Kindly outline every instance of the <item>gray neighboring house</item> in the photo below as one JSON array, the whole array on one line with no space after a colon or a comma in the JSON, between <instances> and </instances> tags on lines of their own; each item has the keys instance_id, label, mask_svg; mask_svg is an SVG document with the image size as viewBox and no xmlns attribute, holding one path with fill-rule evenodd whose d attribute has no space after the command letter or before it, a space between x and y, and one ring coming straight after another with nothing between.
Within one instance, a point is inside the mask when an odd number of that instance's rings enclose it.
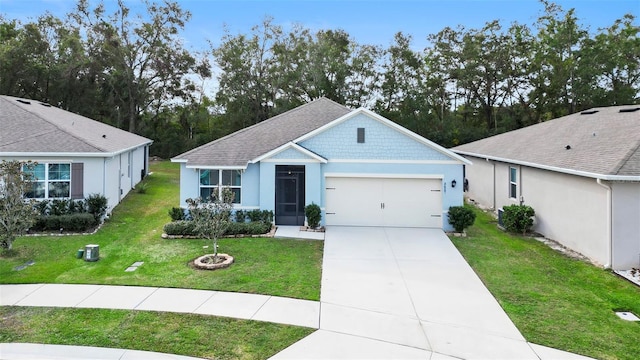
<instances>
[{"instance_id":1,"label":"gray neighboring house","mask_svg":"<svg viewBox=\"0 0 640 360\"><path fill-rule=\"evenodd\" d=\"M451 150L472 161L474 165L466 168L466 177L469 182L468 197L495 210L507 205L522 203L532 206L536 212L535 230L545 236L583 254L602 266L616 270L626 270L640 267L640 105L595 108L456 147Z\"/></svg>"},{"instance_id":2,"label":"gray neighboring house","mask_svg":"<svg viewBox=\"0 0 640 360\"><path fill-rule=\"evenodd\" d=\"M148 149L153 141L111 126L55 107L38 101L0 95L0 160L36 161L38 165L35 171L37 181L32 192L27 196L38 199L81 199L95 193L104 195L108 200L108 211L116 206L121 200L148 172Z\"/></svg>"}]
</instances>

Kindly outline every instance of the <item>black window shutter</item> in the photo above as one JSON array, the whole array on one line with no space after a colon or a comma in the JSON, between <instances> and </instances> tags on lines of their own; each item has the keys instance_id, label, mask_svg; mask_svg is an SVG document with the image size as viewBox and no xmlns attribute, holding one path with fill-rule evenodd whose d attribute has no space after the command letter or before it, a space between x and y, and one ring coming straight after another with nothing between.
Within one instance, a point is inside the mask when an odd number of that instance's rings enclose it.
<instances>
[{"instance_id":1,"label":"black window shutter","mask_svg":"<svg viewBox=\"0 0 640 360\"><path fill-rule=\"evenodd\" d=\"M83 172L84 164L82 163L72 163L71 166L72 175L71 178L71 199L80 199L84 198L83 183L83 176L84 170Z\"/></svg>"}]
</instances>

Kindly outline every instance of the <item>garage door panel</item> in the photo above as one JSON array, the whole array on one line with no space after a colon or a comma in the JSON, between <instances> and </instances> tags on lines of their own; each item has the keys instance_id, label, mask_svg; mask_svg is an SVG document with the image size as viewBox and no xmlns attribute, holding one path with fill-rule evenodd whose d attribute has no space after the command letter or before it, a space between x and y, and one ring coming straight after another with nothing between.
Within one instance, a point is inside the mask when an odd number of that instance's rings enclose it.
<instances>
[{"instance_id":1,"label":"garage door panel","mask_svg":"<svg viewBox=\"0 0 640 360\"><path fill-rule=\"evenodd\" d=\"M329 177L326 181L326 196L325 200L326 220L327 225L382 226L420 227L442 228L442 206L441 179L408 179L386 178L351 178Z\"/></svg>"}]
</instances>

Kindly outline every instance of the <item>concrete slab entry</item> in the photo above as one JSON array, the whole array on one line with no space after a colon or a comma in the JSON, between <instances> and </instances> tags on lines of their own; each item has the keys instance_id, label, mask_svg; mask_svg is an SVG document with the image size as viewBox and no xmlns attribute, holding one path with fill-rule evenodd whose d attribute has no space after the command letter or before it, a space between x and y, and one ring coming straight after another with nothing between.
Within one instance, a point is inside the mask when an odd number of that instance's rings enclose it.
<instances>
[{"instance_id":1,"label":"concrete slab entry","mask_svg":"<svg viewBox=\"0 0 640 360\"><path fill-rule=\"evenodd\" d=\"M36 306L59 307L74 307L100 289L103 285L83 285L61 284L45 284L14 305L23 306Z\"/></svg>"},{"instance_id":2,"label":"concrete slab entry","mask_svg":"<svg viewBox=\"0 0 640 360\"><path fill-rule=\"evenodd\" d=\"M630 321L640 321L640 318L639 318L634 314L630 312L616 312L616 315L623 320Z\"/></svg>"},{"instance_id":3,"label":"concrete slab entry","mask_svg":"<svg viewBox=\"0 0 640 360\"><path fill-rule=\"evenodd\" d=\"M129 286L106 286L101 288L80 303L77 307L84 308L101 308L124 309L130 310L134 309L153 293L158 289L156 288Z\"/></svg>"},{"instance_id":4,"label":"concrete slab entry","mask_svg":"<svg viewBox=\"0 0 640 360\"><path fill-rule=\"evenodd\" d=\"M7 306L14 305L30 294L43 286L43 284L21 284L17 285L0 285L0 306Z\"/></svg>"},{"instance_id":5,"label":"concrete slab entry","mask_svg":"<svg viewBox=\"0 0 640 360\"><path fill-rule=\"evenodd\" d=\"M192 313L204 303L217 293L213 291L186 289L160 288L155 291L134 309L139 310L164 311L172 312Z\"/></svg>"},{"instance_id":6,"label":"concrete slab entry","mask_svg":"<svg viewBox=\"0 0 640 360\"><path fill-rule=\"evenodd\" d=\"M278 360L283 359L366 359L374 360L376 359L421 360L429 359L431 355L430 351L390 343L351 335L337 333L323 330L319 330L294 344L270 358Z\"/></svg>"},{"instance_id":7,"label":"concrete slab entry","mask_svg":"<svg viewBox=\"0 0 640 360\"><path fill-rule=\"evenodd\" d=\"M256 320L308 327L318 329L320 325L320 303L315 301L304 300L276 297L270 297L251 319Z\"/></svg>"}]
</instances>

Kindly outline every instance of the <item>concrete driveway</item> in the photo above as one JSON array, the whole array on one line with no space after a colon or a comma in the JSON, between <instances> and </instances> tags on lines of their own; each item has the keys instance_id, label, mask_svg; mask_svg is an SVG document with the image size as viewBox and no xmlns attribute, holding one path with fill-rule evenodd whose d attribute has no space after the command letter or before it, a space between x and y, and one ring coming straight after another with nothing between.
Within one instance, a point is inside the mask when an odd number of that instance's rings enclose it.
<instances>
[{"instance_id":1,"label":"concrete driveway","mask_svg":"<svg viewBox=\"0 0 640 360\"><path fill-rule=\"evenodd\" d=\"M443 232L436 229L353 227L329 227L325 235L320 317L320 330L276 355L273 359L328 358L435 359L461 358L466 359L534 359L583 358L577 355L527 343L494 298Z\"/></svg>"}]
</instances>

